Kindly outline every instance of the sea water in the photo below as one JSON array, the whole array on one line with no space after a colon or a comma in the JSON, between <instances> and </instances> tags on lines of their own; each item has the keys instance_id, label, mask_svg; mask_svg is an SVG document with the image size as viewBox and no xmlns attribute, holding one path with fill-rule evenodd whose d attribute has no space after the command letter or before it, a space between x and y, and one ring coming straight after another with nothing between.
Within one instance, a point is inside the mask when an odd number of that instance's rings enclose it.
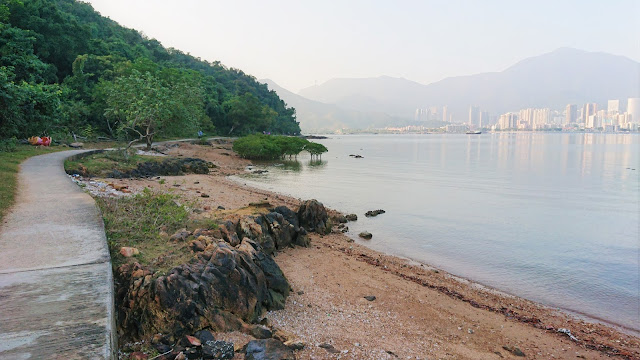
<instances>
[{"instance_id":1,"label":"sea water","mask_svg":"<svg viewBox=\"0 0 640 360\"><path fill-rule=\"evenodd\" d=\"M479 135L445 134L332 136L324 140L315 140L329 148L320 161L311 161L308 156L299 157L297 161L263 165L269 172L259 175L244 175L241 180L250 185L306 199L316 198L328 206L346 213L357 213L358 221L348 223L351 236L374 249L424 262L470 280L550 306L572 311L635 330L640 330L640 264L639 216L640 134L550 133L496 133ZM364 212L382 208L387 212L374 218L365 218ZM358 239L357 234L365 229L373 234L373 240Z\"/></svg>"}]
</instances>

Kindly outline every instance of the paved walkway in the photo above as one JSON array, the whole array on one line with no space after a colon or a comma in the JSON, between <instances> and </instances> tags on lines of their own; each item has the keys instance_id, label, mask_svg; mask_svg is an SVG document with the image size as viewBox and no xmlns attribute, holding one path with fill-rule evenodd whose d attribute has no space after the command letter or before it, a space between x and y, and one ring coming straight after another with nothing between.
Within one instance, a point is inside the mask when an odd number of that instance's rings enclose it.
<instances>
[{"instance_id":1,"label":"paved walkway","mask_svg":"<svg viewBox=\"0 0 640 360\"><path fill-rule=\"evenodd\" d=\"M64 172L63 163L65 158L84 151L76 150L41 155L27 159L22 165L19 173L17 202L0 226L0 359L111 359L116 347L113 307L113 287L111 264L102 219L93 199L70 180Z\"/></svg>"}]
</instances>

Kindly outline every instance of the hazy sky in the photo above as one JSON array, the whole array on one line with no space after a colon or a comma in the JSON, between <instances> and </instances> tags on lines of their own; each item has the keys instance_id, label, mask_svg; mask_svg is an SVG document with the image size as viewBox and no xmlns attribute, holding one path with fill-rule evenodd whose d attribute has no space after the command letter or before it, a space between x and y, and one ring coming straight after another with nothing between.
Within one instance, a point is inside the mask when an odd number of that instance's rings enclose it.
<instances>
[{"instance_id":1,"label":"hazy sky","mask_svg":"<svg viewBox=\"0 0 640 360\"><path fill-rule=\"evenodd\" d=\"M86 0L103 15L158 40L166 47L173 47L210 61L218 60L230 67L238 68L260 79L268 78L293 91L338 77L374 77L382 75L402 77L426 84L446 77L503 70L521 59L545 53L566 46L592 51L603 51L640 60L640 0L532 0L524 1L502 0L381 1L369 0L317 0L313 1L275 0L228 0Z\"/></svg>"}]
</instances>

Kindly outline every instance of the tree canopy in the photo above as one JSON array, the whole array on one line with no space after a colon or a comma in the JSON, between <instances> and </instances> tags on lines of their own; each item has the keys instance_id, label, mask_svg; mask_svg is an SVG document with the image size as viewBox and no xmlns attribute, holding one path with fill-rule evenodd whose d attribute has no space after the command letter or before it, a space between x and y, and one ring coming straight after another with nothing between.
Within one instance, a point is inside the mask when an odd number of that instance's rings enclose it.
<instances>
[{"instance_id":1,"label":"tree canopy","mask_svg":"<svg viewBox=\"0 0 640 360\"><path fill-rule=\"evenodd\" d=\"M245 158L259 160L272 160L286 157L296 156L303 151L308 151L314 157L328 151L324 145L312 142L300 137L284 136L277 136L261 134L253 134L237 139L233 145L233 150L241 156Z\"/></svg>"},{"instance_id":2,"label":"tree canopy","mask_svg":"<svg viewBox=\"0 0 640 360\"><path fill-rule=\"evenodd\" d=\"M198 129L210 133L241 135L256 132L268 132L280 134L299 134L300 129L295 117L295 110L289 107L266 85L240 70L226 67L218 62L208 62L172 48L164 48L157 40L148 38L134 30L125 28L95 12L89 4L72 0L3 0L0 4L0 137L26 137L34 135L53 135L58 138L70 133L98 134L129 139L140 136L138 132L142 112L154 112L154 124L152 133L165 136L193 136ZM134 117L138 119L134 127L126 127ZM159 87L152 92L151 84Z\"/></svg>"}]
</instances>

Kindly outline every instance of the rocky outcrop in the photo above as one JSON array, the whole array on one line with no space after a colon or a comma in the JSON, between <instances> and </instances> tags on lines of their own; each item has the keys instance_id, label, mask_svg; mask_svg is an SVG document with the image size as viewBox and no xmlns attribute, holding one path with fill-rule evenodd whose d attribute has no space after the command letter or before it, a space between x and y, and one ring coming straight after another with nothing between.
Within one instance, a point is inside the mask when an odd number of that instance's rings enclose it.
<instances>
[{"instance_id":1,"label":"rocky outcrop","mask_svg":"<svg viewBox=\"0 0 640 360\"><path fill-rule=\"evenodd\" d=\"M120 285L117 295L121 335L127 338L135 339L147 337L157 333L173 334L177 336L192 333L200 329L208 327L217 331L242 330L244 323L256 322L266 310L283 308L285 299L289 292L289 285L281 270L272 258L265 253L257 243L245 238L238 247L234 248L224 241L211 243L188 264L183 264L171 270L168 274L154 278L152 270L137 263L122 265L117 272L117 280Z\"/></svg>"},{"instance_id":2,"label":"rocky outcrop","mask_svg":"<svg viewBox=\"0 0 640 360\"><path fill-rule=\"evenodd\" d=\"M308 231L314 231L320 234L327 234L331 232L332 225L326 208L318 200L306 200L300 207L298 213L298 218L301 227L303 227Z\"/></svg>"},{"instance_id":3,"label":"rocky outcrop","mask_svg":"<svg viewBox=\"0 0 640 360\"><path fill-rule=\"evenodd\" d=\"M108 174L108 177L115 178L139 178L155 176L172 176L183 175L188 173L207 174L211 168L216 166L212 163L200 159L194 158L185 158L183 159L167 159L161 162L157 162L151 161L138 164L136 169L124 172L115 170Z\"/></svg>"},{"instance_id":4,"label":"rocky outcrop","mask_svg":"<svg viewBox=\"0 0 640 360\"><path fill-rule=\"evenodd\" d=\"M385 211L381 209L376 209L378 210L371 210L366 212L365 215L367 217L374 217L380 214L384 214L385 212Z\"/></svg>"},{"instance_id":5,"label":"rocky outcrop","mask_svg":"<svg viewBox=\"0 0 640 360\"><path fill-rule=\"evenodd\" d=\"M189 231L182 229L170 241L187 243L194 255L190 262L171 269L166 275L155 273L152 267L134 263L122 265L116 272L118 318L120 337L127 340L145 339L159 333L180 337L208 328L214 331L229 331L240 330L258 338L271 336L270 331L255 324L267 310L282 309L291 286L271 255L277 250L296 245L309 246L309 237L302 223L324 233L329 222L326 209L318 201L310 201L297 213L285 207L277 207L267 214L255 216L232 217L221 223L217 229Z\"/></svg>"}]
</instances>

